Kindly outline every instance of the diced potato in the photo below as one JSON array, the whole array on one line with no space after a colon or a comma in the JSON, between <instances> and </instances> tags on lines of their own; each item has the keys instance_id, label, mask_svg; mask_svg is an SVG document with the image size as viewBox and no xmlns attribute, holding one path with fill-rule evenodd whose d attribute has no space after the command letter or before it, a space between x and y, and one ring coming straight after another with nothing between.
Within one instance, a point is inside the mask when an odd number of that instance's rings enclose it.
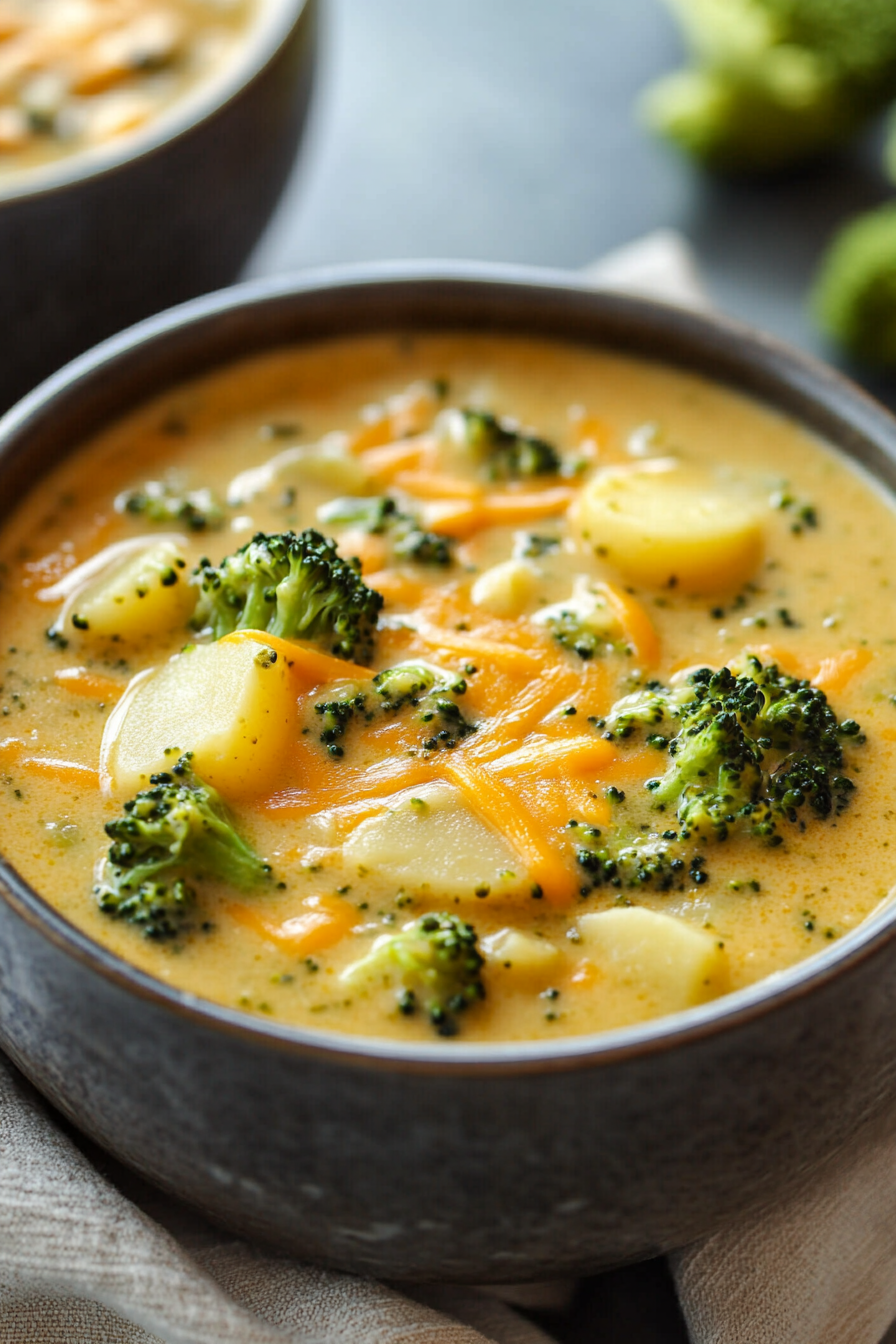
<instances>
[{"instance_id":1,"label":"diced potato","mask_svg":"<svg viewBox=\"0 0 896 1344\"><path fill-rule=\"evenodd\" d=\"M651 587L675 587L686 592L707 593L735 589L749 579L760 563L763 541L761 517L752 501L680 470L604 470L583 489L578 522L587 541L630 580Z\"/></svg>"},{"instance_id":2,"label":"diced potato","mask_svg":"<svg viewBox=\"0 0 896 1344\"><path fill-rule=\"evenodd\" d=\"M352 453L347 436L339 431L325 436L316 444L294 446L286 449L261 466L241 473L230 482L227 494L230 505L244 504L267 491L310 483L326 487L340 494L362 495L370 486L368 475L359 459Z\"/></svg>"},{"instance_id":3,"label":"diced potato","mask_svg":"<svg viewBox=\"0 0 896 1344\"><path fill-rule=\"evenodd\" d=\"M412 794L403 795L392 810L360 823L342 847L346 862L374 870L385 879L417 890L430 887L444 897L475 900L480 895L516 890L526 879L518 858L502 837L466 807L457 791L451 784L437 783L422 786Z\"/></svg>"},{"instance_id":4,"label":"diced potato","mask_svg":"<svg viewBox=\"0 0 896 1344\"><path fill-rule=\"evenodd\" d=\"M557 965L561 955L557 947L547 940L507 927L483 939L482 951L489 966L501 972L514 981L526 984L541 980L548 976Z\"/></svg>"},{"instance_id":5,"label":"diced potato","mask_svg":"<svg viewBox=\"0 0 896 1344\"><path fill-rule=\"evenodd\" d=\"M471 599L474 605L502 618L513 618L521 614L531 602L537 583L537 573L531 565L520 559L511 559L491 567L478 576L471 589Z\"/></svg>"},{"instance_id":6,"label":"diced potato","mask_svg":"<svg viewBox=\"0 0 896 1344\"><path fill-rule=\"evenodd\" d=\"M727 958L716 936L679 918L639 907L622 907L580 917L578 927L581 937L602 973L633 992L653 1016L676 1012L716 997L728 989Z\"/></svg>"},{"instance_id":7,"label":"diced potato","mask_svg":"<svg viewBox=\"0 0 896 1344\"><path fill-rule=\"evenodd\" d=\"M200 777L230 799L255 795L276 786L277 771L290 741L296 740L296 691L286 664L260 638L192 646L153 673L137 678L108 721L102 747L101 776L105 790L129 794L146 787L152 774L174 764L180 752L193 752L193 768Z\"/></svg>"},{"instance_id":8,"label":"diced potato","mask_svg":"<svg viewBox=\"0 0 896 1344\"><path fill-rule=\"evenodd\" d=\"M196 591L189 583L187 562L179 547L170 540L162 540L127 559L119 566L101 575L78 594L71 606L70 621L73 628L85 636L106 639L116 636L126 641L166 632L186 624L196 604Z\"/></svg>"}]
</instances>

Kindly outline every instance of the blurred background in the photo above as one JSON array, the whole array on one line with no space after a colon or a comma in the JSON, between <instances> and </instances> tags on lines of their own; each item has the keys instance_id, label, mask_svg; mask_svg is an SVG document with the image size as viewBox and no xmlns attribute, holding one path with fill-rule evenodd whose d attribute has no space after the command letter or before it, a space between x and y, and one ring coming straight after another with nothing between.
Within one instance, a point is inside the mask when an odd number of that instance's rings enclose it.
<instances>
[{"instance_id":1,"label":"blurred background","mask_svg":"<svg viewBox=\"0 0 896 1344\"><path fill-rule=\"evenodd\" d=\"M713 302L730 314L846 367L819 335L806 312L807 291L827 241L841 223L893 196L880 167L883 127L873 122L842 155L768 179L728 180L702 172L638 123L636 101L647 85L683 62L681 33L659 0L451 0L324 0L319 75L308 134L286 194L244 274L253 276L310 266L385 258L452 257L578 268L625 242L663 226L677 228L692 242ZM896 381L859 369L859 379L896 408Z\"/></svg>"}]
</instances>

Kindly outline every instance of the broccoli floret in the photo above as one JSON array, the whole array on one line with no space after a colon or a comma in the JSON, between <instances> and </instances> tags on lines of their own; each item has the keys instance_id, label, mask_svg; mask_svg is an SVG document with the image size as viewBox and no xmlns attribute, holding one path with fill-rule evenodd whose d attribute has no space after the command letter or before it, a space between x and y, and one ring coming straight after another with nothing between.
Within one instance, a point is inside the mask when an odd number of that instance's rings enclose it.
<instances>
[{"instance_id":1,"label":"broccoli floret","mask_svg":"<svg viewBox=\"0 0 896 1344\"><path fill-rule=\"evenodd\" d=\"M104 826L111 843L95 893L101 910L111 916L125 919L141 929L147 937L162 940L177 936L186 927L197 898L190 883L204 878L215 879L242 890L251 890L270 879L271 868L234 829L223 803L215 791L191 773L188 754L180 759L172 771L152 776L152 786L124 804L123 815Z\"/></svg>"},{"instance_id":2,"label":"broccoli floret","mask_svg":"<svg viewBox=\"0 0 896 1344\"><path fill-rule=\"evenodd\" d=\"M345 497L328 502L317 511L320 522L341 527L356 527L375 535L388 535L392 540L395 558L427 566L448 567L453 563L454 538L421 527L415 517L400 510L392 497L384 496L375 498L359 498Z\"/></svg>"},{"instance_id":3,"label":"broccoli floret","mask_svg":"<svg viewBox=\"0 0 896 1344\"><path fill-rule=\"evenodd\" d=\"M784 821L795 822L804 805L819 819L845 809L855 785L843 772L842 735L864 740L858 729L838 722L823 691L749 655L742 660L740 671L700 669L689 677L692 699L674 708L679 730L669 743L670 764L664 776L647 782L655 808L674 810L683 831L724 840L732 830L762 836L773 844L782 842L778 827Z\"/></svg>"},{"instance_id":4,"label":"broccoli floret","mask_svg":"<svg viewBox=\"0 0 896 1344\"><path fill-rule=\"evenodd\" d=\"M490 478L496 480L518 479L559 473L563 464L556 448L544 439L525 432L512 420L481 410L463 409L459 412L462 440L484 464Z\"/></svg>"},{"instance_id":5,"label":"broccoli floret","mask_svg":"<svg viewBox=\"0 0 896 1344\"><path fill-rule=\"evenodd\" d=\"M740 172L775 170L840 145L896 96L896 8L890 0L668 0L692 49L694 64L661 80L647 92L643 108L649 124L699 161L712 168Z\"/></svg>"},{"instance_id":6,"label":"broccoli floret","mask_svg":"<svg viewBox=\"0 0 896 1344\"><path fill-rule=\"evenodd\" d=\"M209 488L183 492L170 483L158 481L147 481L142 487L119 494L115 502L116 510L143 517L151 522L169 525L180 524L195 532L220 528L225 520L224 510Z\"/></svg>"},{"instance_id":7,"label":"broccoli floret","mask_svg":"<svg viewBox=\"0 0 896 1344\"><path fill-rule=\"evenodd\" d=\"M342 697L315 704L314 711L321 719L321 731L318 738L327 748L329 755L338 758L344 756L344 748L341 743L350 725L361 714L369 721L373 718L373 714L367 710L367 698L364 692L353 687L345 692Z\"/></svg>"},{"instance_id":8,"label":"broccoli floret","mask_svg":"<svg viewBox=\"0 0 896 1344\"><path fill-rule=\"evenodd\" d=\"M823 259L814 286L811 302L815 318L824 332L851 355L870 364L885 367L896 367L896 205L890 204L854 219L838 233Z\"/></svg>"},{"instance_id":9,"label":"broccoli floret","mask_svg":"<svg viewBox=\"0 0 896 1344\"><path fill-rule=\"evenodd\" d=\"M347 659L371 656L378 614L383 604L383 597L363 584L358 561L345 561L336 553L336 543L310 528L298 535L292 532L270 535L261 533L216 566L204 559L196 570L201 591L192 623L198 629L208 629L216 640L236 629L257 629L287 639L307 639L324 644L335 656Z\"/></svg>"},{"instance_id":10,"label":"broccoli floret","mask_svg":"<svg viewBox=\"0 0 896 1344\"><path fill-rule=\"evenodd\" d=\"M592 592L587 579L580 576L576 580L572 595L566 600L541 609L532 617L536 624L546 626L560 645L570 650L586 661L619 647L621 631L617 617L601 595Z\"/></svg>"},{"instance_id":11,"label":"broccoli floret","mask_svg":"<svg viewBox=\"0 0 896 1344\"><path fill-rule=\"evenodd\" d=\"M708 880L703 856L690 852L679 842L677 834L606 835L596 828L571 822L569 826L573 829L576 859L588 879L581 889L583 895L593 889L606 885L621 889L650 886L660 891L683 890L687 879L695 885L701 885Z\"/></svg>"},{"instance_id":12,"label":"broccoli floret","mask_svg":"<svg viewBox=\"0 0 896 1344\"><path fill-rule=\"evenodd\" d=\"M650 681L641 689L617 701L604 721L602 726L615 737L622 739L629 737L639 728L655 728L668 725L677 719L681 707L694 697L691 685L685 684L666 688L658 681Z\"/></svg>"},{"instance_id":13,"label":"broccoli floret","mask_svg":"<svg viewBox=\"0 0 896 1344\"><path fill-rule=\"evenodd\" d=\"M398 1011L405 1015L411 1015L422 1008L440 1036L454 1036L459 1030L458 1015L486 996L481 974L483 959L478 949L478 936L472 925L451 913L424 914L396 934L379 937L367 955L347 968L342 975L343 982L356 985L378 981L396 989Z\"/></svg>"},{"instance_id":14,"label":"broccoli floret","mask_svg":"<svg viewBox=\"0 0 896 1344\"><path fill-rule=\"evenodd\" d=\"M428 727L429 735L422 745L425 750L452 748L476 730L476 726L467 720L455 700L448 697L463 695L467 688L464 678L452 677L439 669L423 663L401 664L377 674L372 683L385 711L397 712L409 705L419 709L419 720Z\"/></svg>"}]
</instances>

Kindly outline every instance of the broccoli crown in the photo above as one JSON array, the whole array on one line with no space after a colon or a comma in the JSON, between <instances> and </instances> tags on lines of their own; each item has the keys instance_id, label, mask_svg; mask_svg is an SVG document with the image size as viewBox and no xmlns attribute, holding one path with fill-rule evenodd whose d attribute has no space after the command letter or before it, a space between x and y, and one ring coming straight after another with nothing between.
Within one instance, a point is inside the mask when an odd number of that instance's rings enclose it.
<instances>
[{"instance_id":1,"label":"broccoli crown","mask_svg":"<svg viewBox=\"0 0 896 1344\"><path fill-rule=\"evenodd\" d=\"M105 824L111 843L96 892L101 910L110 915L126 919L142 929L147 937L162 939L174 937L183 929L195 903L195 894L188 881L215 879L242 890L250 890L270 879L271 869L236 832L217 793L192 774L187 753L171 771L152 776L152 786L124 804L123 815Z\"/></svg>"},{"instance_id":2,"label":"broccoli crown","mask_svg":"<svg viewBox=\"0 0 896 1344\"><path fill-rule=\"evenodd\" d=\"M466 719L454 697L463 695L467 688L465 680L425 663L404 663L378 673L369 683L346 683L331 699L318 703L313 707L321 722L320 741L325 744L330 755L339 759L345 752L343 740L352 724L362 719L367 723L373 722L377 714L395 715L411 708L418 711L417 718L426 728L427 737L421 743L422 749L429 751L453 747L477 729Z\"/></svg>"},{"instance_id":3,"label":"broccoli crown","mask_svg":"<svg viewBox=\"0 0 896 1344\"><path fill-rule=\"evenodd\" d=\"M537 624L546 626L560 645L575 653L585 661L624 646L618 620L601 595L590 590L587 580L578 578L572 595L566 600L540 610L534 617Z\"/></svg>"},{"instance_id":4,"label":"broccoli crown","mask_svg":"<svg viewBox=\"0 0 896 1344\"><path fill-rule=\"evenodd\" d=\"M558 473L562 466L560 455L554 446L539 437L525 433L512 421L485 411L463 409L460 413L462 417L465 441L485 463L492 479L517 479Z\"/></svg>"},{"instance_id":5,"label":"broccoli crown","mask_svg":"<svg viewBox=\"0 0 896 1344\"><path fill-rule=\"evenodd\" d=\"M602 725L616 738L625 739L641 728L654 728L666 726L676 720L682 707L693 698L693 690L689 684L668 688L657 681L650 681L642 688L616 702Z\"/></svg>"},{"instance_id":6,"label":"broccoli crown","mask_svg":"<svg viewBox=\"0 0 896 1344\"><path fill-rule=\"evenodd\" d=\"M861 216L848 224L838 233L823 259L815 281L811 302L816 319L824 332L856 358L881 367L896 367L896 205L890 204Z\"/></svg>"},{"instance_id":7,"label":"broccoli crown","mask_svg":"<svg viewBox=\"0 0 896 1344\"><path fill-rule=\"evenodd\" d=\"M375 535L387 535L391 536L395 558L426 566L447 567L453 563L453 538L421 527L413 516L400 510L395 500L388 496L372 498L359 498L347 497L334 500L321 507L317 514L321 522L341 526L353 526Z\"/></svg>"},{"instance_id":8,"label":"broccoli crown","mask_svg":"<svg viewBox=\"0 0 896 1344\"><path fill-rule=\"evenodd\" d=\"M148 481L141 487L125 492L117 497L115 504L118 511L142 517L151 522L170 525L180 524L195 532L220 528L224 524L225 515L222 507L208 488L203 488L193 491L183 491L166 482Z\"/></svg>"},{"instance_id":9,"label":"broccoli crown","mask_svg":"<svg viewBox=\"0 0 896 1344\"><path fill-rule=\"evenodd\" d=\"M679 842L676 832L669 832L661 836L654 834L604 835L600 829L571 821L570 826L573 830L576 859L587 879L580 892L585 895L592 889L607 885L620 889L650 886L663 892L684 889L686 877L695 885L701 885L708 880L703 856L687 851Z\"/></svg>"},{"instance_id":10,"label":"broccoli crown","mask_svg":"<svg viewBox=\"0 0 896 1344\"><path fill-rule=\"evenodd\" d=\"M664 79L648 91L644 109L649 124L706 165L734 171L768 171L840 144L896 95L896 8L887 0L669 0L694 49L695 64Z\"/></svg>"},{"instance_id":11,"label":"broccoli crown","mask_svg":"<svg viewBox=\"0 0 896 1344\"><path fill-rule=\"evenodd\" d=\"M691 698L670 708L679 728L668 744L670 763L665 775L647 782L656 809L675 809L685 839L691 833L725 839L732 828L780 843L779 823L796 820L804 806L819 819L844 809L855 786L843 772L842 737L865 740L852 720L839 723L823 691L749 655L742 660L742 671L700 669L688 678Z\"/></svg>"},{"instance_id":12,"label":"broccoli crown","mask_svg":"<svg viewBox=\"0 0 896 1344\"><path fill-rule=\"evenodd\" d=\"M335 656L347 659L371 656L378 615L384 598L363 583L358 560L344 561L337 553L336 544L311 528L300 533L259 534L216 566L203 559L197 569L200 593L192 624L199 629L209 628L216 639L238 629L258 629L286 639L304 638L324 644Z\"/></svg>"},{"instance_id":13,"label":"broccoli crown","mask_svg":"<svg viewBox=\"0 0 896 1344\"><path fill-rule=\"evenodd\" d=\"M396 934L378 938L367 955L343 972L343 979L356 984L381 980L397 988L399 1012L409 1016L421 1008L441 1036L455 1036L459 1028L457 1016L486 995L480 972L484 963L478 948L478 937L474 926L450 913L433 913L423 915Z\"/></svg>"}]
</instances>

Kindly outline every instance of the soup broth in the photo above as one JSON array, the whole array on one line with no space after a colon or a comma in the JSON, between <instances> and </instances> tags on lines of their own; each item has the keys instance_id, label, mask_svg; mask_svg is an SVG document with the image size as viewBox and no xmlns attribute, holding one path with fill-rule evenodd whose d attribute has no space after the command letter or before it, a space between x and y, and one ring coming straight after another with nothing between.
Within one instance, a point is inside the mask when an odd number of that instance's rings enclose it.
<instances>
[{"instance_id":1,"label":"soup broth","mask_svg":"<svg viewBox=\"0 0 896 1344\"><path fill-rule=\"evenodd\" d=\"M250 359L159 396L82 447L19 504L2 531L2 836L6 858L67 918L122 957L172 985L285 1023L401 1039L515 1040L592 1032L673 1012L769 976L839 939L882 902L894 881L890 837L896 730L896 646L891 619L896 542L891 504L857 468L783 416L693 375L581 347L505 337L403 334L328 342ZM160 811L134 797L211 786L214 826L232 826L246 848L224 879L208 844L199 859L153 864L121 901L130 823ZM358 557L375 631L315 624L276 633L297 602L264 537L320 532L312 556ZM262 547L270 574L238 602L229 588Z\"/></svg>"}]
</instances>

